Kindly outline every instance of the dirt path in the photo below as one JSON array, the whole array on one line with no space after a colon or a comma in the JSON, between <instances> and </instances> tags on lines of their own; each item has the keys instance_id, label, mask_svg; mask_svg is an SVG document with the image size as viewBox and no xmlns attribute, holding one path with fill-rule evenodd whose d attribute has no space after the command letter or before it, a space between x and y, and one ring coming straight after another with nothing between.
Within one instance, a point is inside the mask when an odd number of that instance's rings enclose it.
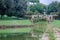
<instances>
[{"instance_id":1,"label":"dirt path","mask_svg":"<svg viewBox=\"0 0 60 40\"><path fill-rule=\"evenodd\" d=\"M60 40L60 32L57 31L57 28L53 28L55 38L57 39L54 40Z\"/></svg>"},{"instance_id":2,"label":"dirt path","mask_svg":"<svg viewBox=\"0 0 60 40\"><path fill-rule=\"evenodd\" d=\"M53 32L55 37L55 40L60 40L60 32L56 31L59 29L57 28L53 28ZM49 40L48 33L44 33L41 40Z\"/></svg>"},{"instance_id":3,"label":"dirt path","mask_svg":"<svg viewBox=\"0 0 60 40\"><path fill-rule=\"evenodd\" d=\"M44 33L41 40L49 40L48 33Z\"/></svg>"},{"instance_id":4,"label":"dirt path","mask_svg":"<svg viewBox=\"0 0 60 40\"><path fill-rule=\"evenodd\" d=\"M54 35L55 39L56 40L60 40L60 32L57 31L60 30L59 28L56 28L54 27L50 24L49 23L47 29L53 30ZM43 35L41 40L49 40L48 34L49 36L49 34L45 32ZM46 31L47 31L47 30L46 29Z\"/></svg>"}]
</instances>

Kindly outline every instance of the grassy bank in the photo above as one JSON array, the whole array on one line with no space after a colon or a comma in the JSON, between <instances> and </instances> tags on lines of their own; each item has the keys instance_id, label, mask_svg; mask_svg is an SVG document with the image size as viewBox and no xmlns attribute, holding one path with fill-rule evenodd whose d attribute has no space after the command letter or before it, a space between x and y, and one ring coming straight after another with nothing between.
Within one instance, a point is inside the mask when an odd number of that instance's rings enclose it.
<instances>
[{"instance_id":1,"label":"grassy bank","mask_svg":"<svg viewBox=\"0 0 60 40\"><path fill-rule=\"evenodd\" d=\"M60 20L54 20L52 23L53 26L56 27L60 28Z\"/></svg>"},{"instance_id":2,"label":"grassy bank","mask_svg":"<svg viewBox=\"0 0 60 40\"><path fill-rule=\"evenodd\" d=\"M5 30L1 29L0 30L0 34L10 34L13 33L11 34L16 33L29 33L31 30L31 28L11 28L9 29L3 29Z\"/></svg>"},{"instance_id":3,"label":"grassy bank","mask_svg":"<svg viewBox=\"0 0 60 40\"><path fill-rule=\"evenodd\" d=\"M28 20L0 20L0 25L31 25L32 23Z\"/></svg>"}]
</instances>

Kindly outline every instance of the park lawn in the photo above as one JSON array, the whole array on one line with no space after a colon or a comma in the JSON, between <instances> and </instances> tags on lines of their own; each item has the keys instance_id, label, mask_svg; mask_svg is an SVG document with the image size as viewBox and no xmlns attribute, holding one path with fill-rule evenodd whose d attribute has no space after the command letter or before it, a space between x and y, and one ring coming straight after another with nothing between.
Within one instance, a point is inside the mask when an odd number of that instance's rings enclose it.
<instances>
[{"instance_id":1,"label":"park lawn","mask_svg":"<svg viewBox=\"0 0 60 40\"><path fill-rule=\"evenodd\" d=\"M28 20L0 20L0 25L31 25L32 23Z\"/></svg>"},{"instance_id":2,"label":"park lawn","mask_svg":"<svg viewBox=\"0 0 60 40\"><path fill-rule=\"evenodd\" d=\"M0 35L3 34L16 34L25 33L29 33L30 32L32 28L12 28L8 29L3 29L5 30L1 29L0 30Z\"/></svg>"},{"instance_id":3,"label":"park lawn","mask_svg":"<svg viewBox=\"0 0 60 40\"><path fill-rule=\"evenodd\" d=\"M60 20L54 20L52 23L53 26L56 27L60 28Z\"/></svg>"}]
</instances>

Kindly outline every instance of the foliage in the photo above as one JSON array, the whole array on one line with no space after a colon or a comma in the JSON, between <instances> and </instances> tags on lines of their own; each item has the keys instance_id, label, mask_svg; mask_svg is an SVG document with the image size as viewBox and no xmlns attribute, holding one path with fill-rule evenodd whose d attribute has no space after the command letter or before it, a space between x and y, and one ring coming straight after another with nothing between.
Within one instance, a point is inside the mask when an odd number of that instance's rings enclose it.
<instances>
[{"instance_id":1,"label":"foliage","mask_svg":"<svg viewBox=\"0 0 60 40\"><path fill-rule=\"evenodd\" d=\"M60 20L54 20L52 23L53 26L56 27L60 28Z\"/></svg>"},{"instance_id":2,"label":"foliage","mask_svg":"<svg viewBox=\"0 0 60 40\"><path fill-rule=\"evenodd\" d=\"M58 11L58 15L60 15L60 2L57 7Z\"/></svg>"},{"instance_id":3,"label":"foliage","mask_svg":"<svg viewBox=\"0 0 60 40\"><path fill-rule=\"evenodd\" d=\"M60 6L59 2L55 1L53 2L48 5L47 12L49 14L52 12L58 12L59 10L59 6L60 8L59 4Z\"/></svg>"},{"instance_id":4,"label":"foliage","mask_svg":"<svg viewBox=\"0 0 60 40\"><path fill-rule=\"evenodd\" d=\"M33 12L34 11L28 11L24 14L27 15L34 15L41 14L37 11Z\"/></svg>"},{"instance_id":5,"label":"foliage","mask_svg":"<svg viewBox=\"0 0 60 40\"><path fill-rule=\"evenodd\" d=\"M35 17L33 21L34 23L39 22L39 17Z\"/></svg>"},{"instance_id":6,"label":"foliage","mask_svg":"<svg viewBox=\"0 0 60 40\"><path fill-rule=\"evenodd\" d=\"M0 0L0 13L1 17L4 15L11 16L15 16L20 17L24 16L24 14L27 9L27 1L21 0Z\"/></svg>"},{"instance_id":7,"label":"foliage","mask_svg":"<svg viewBox=\"0 0 60 40\"><path fill-rule=\"evenodd\" d=\"M41 21L36 23L35 23L33 28L33 32L37 37L39 40L41 38L43 34L46 30L47 26L47 22Z\"/></svg>"},{"instance_id":8,"label":"foliage","mask_svg":"<svg viewBox=\"0 0 60 40\"><path fill-rule=\"evenodd\" d=\"M34 11L33 12L37 11L41 13L43 13L44 9L46 9L46 6L45 5L40 3L41 4L37 3L39 4L34 4L30 6L30 11Z\"/></svg>"},{"instance_id":9,"label":"foliage","mask_svg":"<svg viewBox=\"0 0 60 40\"><path fill-rule=\"evenodd\" d=\"M30 11L28 11L24 14L27 15L31 15L35 13L31 11Z\"/></svg>"},{"instance_id":10,"label":"foliage","mask_svg":"<svg viewBox=\"0 0 60 40\"><path fill-rule=\"evenodd\" d=\"M28 0L29 2L38 3L40 1L38 0Z\"/></svg>"}]
</instances>

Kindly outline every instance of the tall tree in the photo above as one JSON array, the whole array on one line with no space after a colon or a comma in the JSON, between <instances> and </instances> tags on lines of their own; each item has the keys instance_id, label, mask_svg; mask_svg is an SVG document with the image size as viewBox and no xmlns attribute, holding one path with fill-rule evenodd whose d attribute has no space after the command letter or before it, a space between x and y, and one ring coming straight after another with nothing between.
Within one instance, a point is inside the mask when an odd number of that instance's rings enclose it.
<instances>
[{"instance_id":1,"label":"tall tree","mask_svg":"<svg viewBox=\"0 0 60 40\"><path fill-rule=\"evenodd\" d=\"M60 16L60 1L57 7L58 13Z\"/></svg>"},{"instance_id":2,"label":"tall tree","mask_svg":"<svg viewBox=\"0 0 60 40\"><path fill-rule=\"evenodd\" d=\"M16 4L15 7L17 15L16 13L16 15L20 17L21 16L22 17L23 16L25 11L27 11L27 0L25 3L25 0L17 0L19 1L15 0Z\"/></svg>"},{"instance_id":3,"label":"tall tree","mask_svg":"<svg viewBox=\"0 0 60 40\"><path fill-rule=\"evenodd\" d=\"M52 2L52 3L48 5L48 13L55 12L59 11L58 10L57 7L59 3L56 1Z\"/></svg>"},{"instance_id":4,"label":"tall tree","mask_svg":"<svg viewBox=\"0 0 60 40\"><path fill-rule=\"evenodd\" d=\"M27 11L27 1L23 0L0 0L0 15L2 16L6 14L8 16L15 16L20 17L24 16L25 11Z\"/></svg>"},{"instance_id":5,"label":"tall tree","mask_svg":"<svg viewBox=\"0 0 60 40\"><path fill-rule=\"evenodd\" d=\"M34 12L37 11L41 13L43 13L44 9L46 9L46 5L45 5L41 3L37 4L35 4L30 6L30 10Z\"/></svg>"},{"instance_id":6,"label":"tall tree","mask_svg":"<svg viewBox=\"0 0 60 40\"><path fill-rule=\"evenodd\" d=\"M2 19L3 15L5 15L5 9L6 11L5 2L4 0L0 0L0 14Z\"/></svg>"},{"instance_id":7,"label":"tall tree","mask_svg":"<svg viewBox=\"0 0 60 40\"><path fill-rule=\"evenodd\" d=\"M38 3L40 1L38 0L28 0L29 2Z\"/></svg>"}]
</instances>

